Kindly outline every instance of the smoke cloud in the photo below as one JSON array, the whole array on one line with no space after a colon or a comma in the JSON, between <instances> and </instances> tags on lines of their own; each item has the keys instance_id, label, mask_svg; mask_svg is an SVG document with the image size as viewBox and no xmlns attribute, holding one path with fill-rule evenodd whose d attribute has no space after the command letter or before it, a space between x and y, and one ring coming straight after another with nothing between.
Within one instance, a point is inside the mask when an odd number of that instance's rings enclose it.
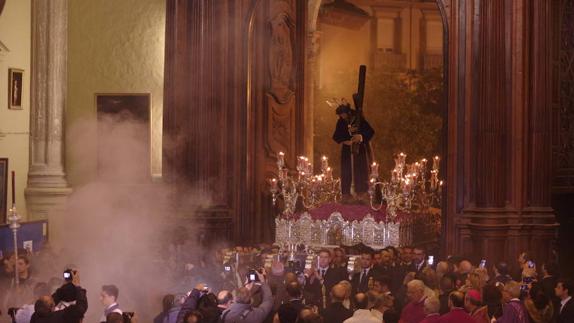
<instances>
[{"instance_id":1,"label":"smoke cloud","mask_svg":"<svg viewBox=\"0 0 574 323\"><path fill-rule=\"evenodd\" d=\"M161 309L161 297L167 293L182 293L191 289L196 281L209 276L198 273L192 277L182 268L181 263L196 263L212 250L204 250L196 243L199 233L192 225L195 211L210 206L209 194L194 189L193 185L184 189L150 181L149 126L132 118L129 114L120 113L95 120L77 122L71 128L69 146L81 172L94 167L94 150L97 149L97 175L86 184L76 188L68 200L65 214L51 217L49 225L51 230L48 256L37 260L35 266L38 275L45 281L53 277L60 277L64 269L69 266L78 267L82 286L88 290L89 308L84 321L97 322L104 311L99 299L102 284L115 284L120 290L118 302L123 310L135 311L141 321L150 321ZM185 201L185 214L180 216L175 213L182 209L174 205L174 201Z\"/></svg>"}]
</instances>

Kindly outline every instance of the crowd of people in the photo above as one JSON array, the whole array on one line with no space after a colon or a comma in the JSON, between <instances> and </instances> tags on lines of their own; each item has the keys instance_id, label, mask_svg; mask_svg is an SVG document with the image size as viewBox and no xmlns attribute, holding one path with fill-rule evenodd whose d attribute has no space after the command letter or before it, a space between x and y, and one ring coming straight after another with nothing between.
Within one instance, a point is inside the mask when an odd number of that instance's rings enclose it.
<instances>
[{"instance_id":1,"label":"crowd of people","mask_svg":"<svg viewBox=\"0 0 574 323\"><path fill-rule=\"evenodd\" d=\"M516 263L499 262L491 265L484 259L478 263L472 263L469 259L453 256L435 263L435 257L427 255L423 247L388 247L382 250L362 249L354 255L352 263L345 248L323 249L313 251L313 257L308 257L309 250L293 250L283 253L277 247L265 246L259 248L238 247L214 253L208 267L204 262L200 265L187 264L186 269L193 274L205 266L210 278L194 283L195 287L185 295L166 294L153 323L185 323L286 322L365 323L375 322L430 323L436 322L485 323L495 322L504 323L574 323L574 286L572 281L559 275L557 265L551 262L538 264L525 253L520 254ZM81 322L88 307L85 289L81 287L79 269L67 267L62 278L37 283L29 273L30 261L25 254L17 258L8 256L3 259L3 271L0 277L0 298L6 311L3 316L10 315L13 322ZM123 311L118 302L120 291L116 285L103 285L99 291L102 308L100 322L137 322L137 313ZM15 289L14 270L18 273L20 287Z\"/></svg>"}]
</instances>

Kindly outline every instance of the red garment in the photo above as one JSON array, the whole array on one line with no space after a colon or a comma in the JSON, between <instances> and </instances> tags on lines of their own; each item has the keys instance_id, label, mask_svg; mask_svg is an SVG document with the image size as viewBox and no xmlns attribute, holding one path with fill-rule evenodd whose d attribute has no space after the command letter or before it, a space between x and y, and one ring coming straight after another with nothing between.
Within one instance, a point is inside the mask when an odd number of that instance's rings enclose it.
<instances>
[{"instance_id":1,"label":"red garment","mask_svg":"<svg viewBox=\"0 0 574 323\"><path fill-rule=\"evenodd\" d=\"M442 315L439 321L437 322L442 323L475 323L475 320L467 313L461 308L453 308L449 313Z\"/></svg>"},{"instance_id":2,"label":"red garment","mask_svg":"<svg viewBox=\"0 0 574 323\"><path fill-rule=\"evenodd\" d=\"M426 317L421 323L438 323L440 319L441 315L437 313L435 314L431 314Z\"/></svg>"},{"instance_id":3,"label":"red garment","mask_svg":"<svg viewBox=\"0 0 574 323\"><path fill-rule=\"evenodd\" d=\"M490 320L488 316L487 307L485 306L483 306L472 313L471 316L474 320L477 323L490 323Z\"/></svg>"},{"instance_id":4,"label":"red garment","mask_svg":"<svg viewBox=\"0 0 574 323\"><path fill-rule=\"evenodd\" d=\"M401 315L401 322L406 323L419 323L424 320L426 316L424 312L424 301L427 297L423 297L420 301L416 302L411 302L406 305L403 309Z\"/></svg>"}]
</instances>

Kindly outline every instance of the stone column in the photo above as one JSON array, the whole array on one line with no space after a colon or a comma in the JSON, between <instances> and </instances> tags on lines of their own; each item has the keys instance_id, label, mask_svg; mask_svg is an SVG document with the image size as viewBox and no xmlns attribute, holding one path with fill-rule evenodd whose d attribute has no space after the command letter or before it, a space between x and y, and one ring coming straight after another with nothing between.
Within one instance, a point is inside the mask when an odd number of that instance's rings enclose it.
<instances>
[{"instance_id":1,"label":"stone column","mask_svg":"<svg viewBox=\"0 0 574 323\"><path fill-rule=\"evenodd\" d=\"M48 214L61 209L71 191L66 180L63 163L63 149L64 139L63 135L64 115L67 91L67 29L68 1L64 0L32 1L32 41L31 84L30 139L30 166L28 176L28 185L25 191L29 220L47 218Z\"/></svg>"},{"instance_id":2,"label":"stone column","mask_svg":"<svg viewBox=\"0 0 574 323\"><path fill-rule=\"evenodd\" d=\"M307 22L306 31L307 35L306 44L305 89L305 96L304 109L305 113L304 122L304 154L309 157L313 158L314 154L314 113L315 105L314 98L316 79L318 72L317 61L318 63L319 41L320 33L317 29L317 23L318 15L322 0L309 0L307 4Z\"/></svg>"}]
</instances>

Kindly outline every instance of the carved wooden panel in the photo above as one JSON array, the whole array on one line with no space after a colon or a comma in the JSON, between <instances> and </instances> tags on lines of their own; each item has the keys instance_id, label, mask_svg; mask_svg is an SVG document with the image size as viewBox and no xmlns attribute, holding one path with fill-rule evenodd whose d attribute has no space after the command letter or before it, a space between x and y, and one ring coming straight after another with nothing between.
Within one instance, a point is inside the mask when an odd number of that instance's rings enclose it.
<instances>
[{"instance_id":1,"label":"carved wooden panel","mask_svg":"<svg viewBox=\"0 0 574 323\"><path fill-rule=\"evenodd\" d=\"M557 19L555 20L558 24L555 29L555 35L557 35L555 53L555 69L556 73L555 84L555 107L553 116L554 120L554 138L553 152L554 182L553 184L555 192L574 192L574 2L565 0L555 0L555 4Z\"/></svg>"}]
</instances>

